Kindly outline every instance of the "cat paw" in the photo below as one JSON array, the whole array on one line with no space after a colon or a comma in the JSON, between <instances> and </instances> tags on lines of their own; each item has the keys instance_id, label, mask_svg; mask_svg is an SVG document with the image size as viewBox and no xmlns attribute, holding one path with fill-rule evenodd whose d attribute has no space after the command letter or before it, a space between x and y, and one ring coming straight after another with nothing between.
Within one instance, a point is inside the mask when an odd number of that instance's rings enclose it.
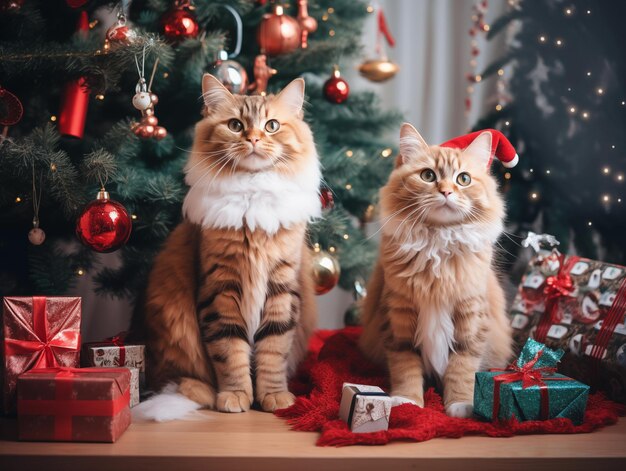
<instances>
[{"instance_id":1,"label":"cat paw","mask_svg":"<svg viewBox=\"0 0 626 471\"><path fill-rule=\"evenodd\" d=\"M456 402L448 405L445 409L447 415L451 417L462 418L470 418L473 414L473 404L466 402Z\"/></svg>"},{"instance_id":2,"label":"cat paw","mask_svg":"<svg viewBox=\"0 0 626 471\"><path fill-rule=\"evenodd\" d=\"M415 405L419 407L423 407L424 401L422 400L420 404L416 399L412 398L405 397L403 396L397 395L395 396L391 396L392 402L392 407L398 406L404 404L410 404Z\"/></svg>"},{"instance_id":3,"label":"cat paw","mask_svg":"<svg viewBox=\"0 0 626 471\"><path fill-rule=\"evenodd\" d=\"M218 393L217 396L216 407L218 411L235 413L238 412L244 412L249 410L252 402L250 396L245 391L237 390L235 391L223 391Z\"/></svg>"},{"instance_id":4,"label":"cat paw","mask_svg":"<svg viewBox=\"0 0 626 471\"><path fill-rule=\"evenodd\" d=\"M294 404L295 400L295 396L288 391L283 391L281 392L273 393L269 393L264 396L260 401L262 409L267 412L272 412L278 409L283 409L288 407Z\"/></svg>"},{"instance_id":5,"label":"cat paw","mask_svg":"<svg viewBox=\"0 0 626 471\"><path fill-rule=\"evenodd\" d=\"M424 400L423 396L414 395L397 392L392 391L390 395L393 401L393 406L402 405L400 404L409 403L415 405L422 408L424 407Z\"/></svg>"}]
</instances>

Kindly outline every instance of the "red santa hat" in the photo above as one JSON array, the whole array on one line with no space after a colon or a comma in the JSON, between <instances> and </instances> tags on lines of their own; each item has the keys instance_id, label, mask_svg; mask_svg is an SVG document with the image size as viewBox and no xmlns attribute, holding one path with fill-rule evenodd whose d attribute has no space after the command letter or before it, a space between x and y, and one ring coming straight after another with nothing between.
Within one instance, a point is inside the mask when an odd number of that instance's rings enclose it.
<instances>
[{"instance_id":1,"label":"red santa hat","mask_svg":"<svg viewBox=\"0 0 626 471\"><path fill-rule=\"evenodd\" d=\"M518 164L519 157L510 141L499 131L494 129L487 129L474 132L451 139L440 145L442 147L465 149L469 147L475 139L484 133L489 133L491 137L491 152L486 166L490 166L494 157L500 161L504 167L511 168Z\"/></svg>"}]
</instances>

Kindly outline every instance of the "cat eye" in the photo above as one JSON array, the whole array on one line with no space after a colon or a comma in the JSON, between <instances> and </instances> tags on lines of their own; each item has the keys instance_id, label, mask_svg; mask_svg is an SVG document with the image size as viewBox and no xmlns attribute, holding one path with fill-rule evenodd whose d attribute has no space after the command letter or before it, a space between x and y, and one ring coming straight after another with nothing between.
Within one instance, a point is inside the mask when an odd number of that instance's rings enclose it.
<instances>
[{"instance_id":1,"label":"cat eye","mask_svg":"<svg viewBox=\"0 0 626 471\"><path fill-rule=\"evenodd\" d=\"M266 122L265 126L265 130L270 133L273 133L279 130L280 126L280 124L277 120L273 119L271 119Z\"/></svg>"},{"instance_id":2,"label":"cat eye","mask_svg":"<svg viewBox=\"0 0 626 471\"><path fill-rule=\"evenodd\" d=\"M421 178L425 181L431 183L429 182L433 182L436 180L436 176L435 172L431 169L424 169L420 174Z\"/></svg>"},{"instance_id":3,"label":"cat eye","mask_svg":"<svg viewBox=\"0 0 626 471\"><path fill-rule=\"evenodd\" d=\"M471 177L467 172L463 172L458 175L456 180L459 185L464 186L468 186L471 182Z\"/></svg>"},{"instance_id":4,"label":"cat eye","mask_svg":"<svg viewBox=\"0 0 626 471\"><path fill-rule=\"evenodd\" d=\"M243 127L243 123L240 120L236 119L230 119L228 123L228 127L232 132L236 132L237 133L242 131L244 126Z\"/></svg>"}]
</instances>

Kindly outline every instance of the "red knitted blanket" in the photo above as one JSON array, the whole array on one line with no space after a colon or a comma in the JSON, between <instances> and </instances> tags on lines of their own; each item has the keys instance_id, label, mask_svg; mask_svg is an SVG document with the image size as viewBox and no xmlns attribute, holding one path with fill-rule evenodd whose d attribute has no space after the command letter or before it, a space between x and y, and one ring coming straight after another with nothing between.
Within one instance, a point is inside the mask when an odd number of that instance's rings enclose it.
<instances>
[{"instance_id":1,"label":"red knitted blanket","mask_svg":"<svg viewBox=\"0 0 626 471\"><path fill-rule=\"evenodd\" d=\"M356 434L351 432L345 423L337 418L343 382L377 385L388 391L388 384L384 372L364 358L356 345L361 328L346 328L338 331L320 331L312 338L310 355L291 384L292 390L298 397L294 405L286 409L276 411L276 415L287 419L294 430L317 431L321 433L317 442L318 446L381 445L394 440L408 440L420 442L439 437L460 437L464 435L485 435L493 437L506 437L519 434L558 433L586 433L617 422L619 416L626 411L623 406L608 400L599 393L590 395L583 425L576 426L568 419L520 422L513 420L503 423L493 423L472 419L451 418L445 414L441 397L434 389L428 389L425 395L425 408L408 404L392 408L389 430L374 433Z\"/></svg>"}]
</instances>

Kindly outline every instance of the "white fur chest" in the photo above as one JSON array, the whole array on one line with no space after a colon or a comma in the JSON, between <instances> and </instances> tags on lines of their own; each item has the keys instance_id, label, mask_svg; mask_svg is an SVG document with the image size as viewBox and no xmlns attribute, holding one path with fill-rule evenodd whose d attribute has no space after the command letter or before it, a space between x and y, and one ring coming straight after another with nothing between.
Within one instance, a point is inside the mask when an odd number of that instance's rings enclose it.
<instances>
[{"instance_id":1,"label":"white fur chest","mask_svg":"<svg viewBox=\"0 0 626 471\"><path fill-rule=\"evenodd\" d=\"M441 306L429 305L420 307L417 323L414 341L415 346L420 349L424 367L426 373L430 374L434 373L442 379L448 364L450 350L453 351L454 339L454 325L452 319L452 306Z\"/></svg>"},{"instance_id":2,"label":"white fur chest","mask_svg":"<svg viewBox=\"0 0 626 471\"><path fill-rule=\"evenodd\" d=\"M183 204L183 214L190 221L207 228L240 229L245 225L253 232L257 228L274 235L280 228L289 228L295 224L306 222L321 216L321 204L319 196L319 187L321 175L317 158L311 159L311 165L301 173L289 176L270 171L254 173L238 173L228 176L221 176L215 179L211 175L205 178L199 175L200 171L189 171L186 176L186 181L190 187Z\"/></svg>"}]
</instances>

